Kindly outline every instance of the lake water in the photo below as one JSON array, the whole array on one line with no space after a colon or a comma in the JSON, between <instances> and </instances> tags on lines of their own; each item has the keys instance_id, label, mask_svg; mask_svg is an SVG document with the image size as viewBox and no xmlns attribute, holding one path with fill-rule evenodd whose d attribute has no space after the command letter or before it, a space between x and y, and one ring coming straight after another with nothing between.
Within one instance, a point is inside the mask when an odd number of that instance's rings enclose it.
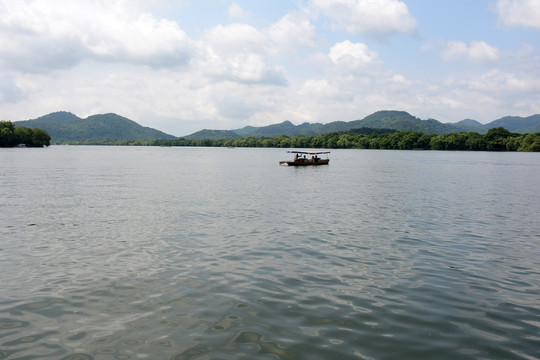
<instances>
[{"instance_id":1,"label":"lake water","mask_svg":"<svg viewBox=\"0 0 540 360\"><path fill-rule=\"evenodd\" d=\"M540 359L540 153L512 153L333 150L329 166L296 168L277 165L290 157L283 149L248 149L54 146L47 149L0 149L0 359Z\"/></svg>"}]
</instances>

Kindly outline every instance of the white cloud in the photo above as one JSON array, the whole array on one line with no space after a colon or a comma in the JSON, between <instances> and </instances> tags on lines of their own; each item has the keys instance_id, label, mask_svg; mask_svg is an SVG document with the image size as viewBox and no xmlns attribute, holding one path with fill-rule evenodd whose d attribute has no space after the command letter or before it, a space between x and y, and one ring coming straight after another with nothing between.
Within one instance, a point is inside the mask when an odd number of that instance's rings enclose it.
<instances>
[{"instance_id":1,"label":"white cloud","mask_svg":"<svg viewBox=\"0 0 540 360\"><path fill-rule=\"evenodd\" d=\"M267 46L266 37L264 32L260 31L251 25L239 23L235 23L227 26L219 25L209 29L203 34L202 41L209 44L216 53L223 54L233 55L239 52L244 52L257 53L261 54L266 52Z\"/></svg>"},{"instance_id":2,"label":"white cloud","mask_svg":"<svg viewBox=\"0 0 540 360\"><path fill-rule=\"evenodd\" d=\"M506 115L528 116L537 112L538 108L537 102L540 91L540 79L532 77L525 73L508 72L496 69L477 75L463 75L449 78L445 81L440 82L438 86L416 86L415 92L421 95L422 100L415 115L422 116L424 112L430 111L431 115L441 121L455 121L465 118L471 118L484 122L491 121Z\"/></svg>"},{"instance_id":3,"label":"white cloud","mask_svg":"<svg viewBox=\"0 0 540 360\"><path fill-rule=\"evenodd\" d=\"M451 40L446 44L446 48L442 51L441 56L445 61L466 61L487 62L496 61L499 57L499 50L495 47L489 45L482 41L471 41L470 46L467 46L464 42Z\"/></svg>"},{"instance_id":4,"label":"white cloud","mask_svg":"<svg viewBox=\"0 0 540 360\"><path fill-rule=\"evenodd\" d=\"M414 34L417 27L416 21L409 11L407 6L404 2L396 0L380 0L376 1L370 0L312 0L312 4L323 12L327 16L335 20L339 26L346 28L349 32L363 34L383 38L396 33L402 33Z\"/></svg>"},{"instance_id":5,"label":"white cloud","mask_svg":"<svg viewBox=\"0 0 540 360\"><path fill-rule=\"evenodd\" d=\"M214 85L208 97L209 102L215 106L222 122L227 122L229 118L238 121L246 121L253 118L260 113L273 112L276 105L276 97L272 95L272 90L268 94L268 90L263 87L255 88L241 84L228 82Z\"/></svg>"},{"instance_id":6,"label":"white cloud","mask_svg":"<svg viewBox=\"0 0 540 360\"><path fill-rule=\"evenodd\" d=\"M532 77L527 74L517 74L513 72L507 72L499 70L492 70L475 79L468 82L470 87L479 90L490 92L503 92L509 94L519 94L540 92L540 79Z\"/></svg>"},{"instance_id":7,"label":"white cloud","mask_svg":"<svg viewBox=\"0 0 540 360\"><path fill-rule=\"evenodd\" d=\"M267 30L269 38L279 46L290 48L297 46L307 46L309 47L314 45L315 29L306 16L300 13L291 13L284 16L281 20L276 23L271 25Z\"/></svg>"},{"instance_id":8,"label":"white cloud","mask_svg":"<svg viewBox=\"0 0 540 360\"><path fill-rule=\"evenodd\" d=\"M408 82L404 76L399 74L395 74L392 78L393 81L397 83L401 83L404 84L408 83Z\"/></svg>"},{"instance_id":9,"label":"white cloud","mask_svg":"<svg viewBox=\"0 0 540 360\"><path fill-rule=\"evenodd\" d=\"M262 126L287 120L317 122L358 119L380 109L400 109L422 118L433 117L443 121L455 121L469 116L481 121L514 114L511 109L518 109L521 114L539 113L540 76L535 39L516 39L515 47L501 52L495 36L492 45L482 41L433 43L432 49L442 48L441 59L451 62L472 61L473 66L461 63L440 65L440 59L429 54L418 54L419 45L401 37L378 53L365 35L381 38L398 33L414 34L417 23L402 0L315 0L292 2L269 15L257 13L257 6L249 5L255 13L249 13L233 3L228 12L213 13L204 21L184 21L192 8L204 14L202 2L179 2L158 1L161 5L140 0L0 0L0 119L22 120L60 110L71 111L82 117L97 113L115 112L143 124L180 136L206 128L232 129L248 125ZM346 40L341 32L329 33L328 18L337 26L362 36L366 40ZM517 5L515 1L499 1L499 6ZM311 5L308 9L300 7L303 3ZM518 45L521 40L531 43ZM387 60L392 56L400 61Z\"/></svg>"},{"instance_id":10,"label":"white cloud","mask_svg":"<svg viewBox=\"0 0 540 360\"><path fill-rule=\"evenodd\" d=\"M336 44L331 48L328 57L336 64L342 64L352 68L354 68L375 62L378 54L368 49L367 45L362 43L352 43L347 40Z\"/></svg>"},{"instance_id":11,"label":"white cloud","mask_svg":"<svg viewBox=\"0 0 540 360\"><path fill-rule=\"evenodd\" d=\"M499 18L505 26L519 26L530 27L540 29L540 1L536 0L498 0L496 6L497 10L499 14Z\"/></svg>"},{"instance_id":12,"label":"white cloud","mask_svg":"<svg viewBox=\"0 0 540 360\"><path fill-rule=\"evenodd\" d=\"M119 0L104 1L84 1L36 0L30 1L8 0L3 2L0 14L0 61L10 68L25 72L37 72L71 67L88 58L101 61L114 62L118 61L159 67L185 65L191 56L194 45L177 23L164 19L158 19L149 13L137 11L134 4Z\"/></svg>"},{"instance_id":13,"label":"white cloud","mask_svg":"<svg viewBox=\"0 0 540 360\"><path fill-rule=\"evenodd\" d=\"M301 90L301 93L306 96L326 99L330 98L334 98L335 96L339 95L340 91L325 79L310 79L305 81Z\"/></svg>"},{"instance_id":14,"label":"white cloud","mask_svg":"<svg viewBox=\"0 0 540 360\"><path fill-rule=\"evenodd\" d=\"M240 53L234 56L217 56L211 49L207 49L209 55L206 60L200 62L199 67L202 73L218 81L231 81L248 84L261 84L286 85L286 80L280 68L271 66L266 63L264 58L260 55L252 53Z\"/></svg>"},{"instance_id":15,"label":"white cloud","mask_svg":"<svg viewBox=\"0 0 540 360\"><path fill-rule=\"evenodd\" d=\"M92 55L99 59L129 62L154 66L172 66L186 64L192 52L192 45L191 41L175 22L163 19L158 20L150 14L142 14L134 18L124 18L114 15L110 16L106 15L98 19L91 32L83 35L82 42ZM119 21L122 23L112 24Z\"/></svg>"},{"instance_id":16,"label":"white cloud","mask_svg":"<svg viewBox=\"0 0 540 360\"><path fill-rule=\"evenodd\" d=\"M0 104L5 103L15 103L23 99L24 99L24 94L23 90L19 84L17 84L14 78L10 76L0 74Z\"/></svg>"},{"instance_id":17,"label":"white cloud","mask_svg":"<svg viewBox=\"0 0 540 360\"><path fill-rule=\"evenodd\" d=\"M226 80L249 84L265 84L282 85L286 84L286 80L280 67L268 64L267 59L269 49L266 34L247 24L233 24L228 26L220 25L206 31L200 43L201 49L198 58L191 63L204 74L220 81Z\"/></svg>"},{"instance_id":18,"label":"white cloud","mask_svg":"<svg viewBox=\"0 0 540 360\"><path fill-rule=\"evenodd\" d=\"M233 19L240 19L246 16L246 13L238 4L234 3L229 6L228 11L229 17Z\"/></svg>"}]
</instances>

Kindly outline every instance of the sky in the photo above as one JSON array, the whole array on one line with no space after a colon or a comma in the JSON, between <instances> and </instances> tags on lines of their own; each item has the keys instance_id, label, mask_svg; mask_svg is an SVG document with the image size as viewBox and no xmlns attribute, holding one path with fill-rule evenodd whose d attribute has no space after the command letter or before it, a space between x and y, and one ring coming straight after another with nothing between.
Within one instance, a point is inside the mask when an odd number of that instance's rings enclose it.
<instances>
[{"instance_id":1,"label":"sky","mask_svg":"<svg viewBox=\"0 0 540 360\"><path fill-rule=\"evenodd\" d=\"M290 120L293 124L358 120L380 110L401 110L423 119L433 118L445 123L471 119L485 123L507 116L528 116L540 113L540 0L153 0L0 0L0 120L27 120L58 111L69 111L82 118L95 114L114 113L173 135L182 136L204 129L237 129L246 126L264 126Z\"/></svg>"}]
</instances>

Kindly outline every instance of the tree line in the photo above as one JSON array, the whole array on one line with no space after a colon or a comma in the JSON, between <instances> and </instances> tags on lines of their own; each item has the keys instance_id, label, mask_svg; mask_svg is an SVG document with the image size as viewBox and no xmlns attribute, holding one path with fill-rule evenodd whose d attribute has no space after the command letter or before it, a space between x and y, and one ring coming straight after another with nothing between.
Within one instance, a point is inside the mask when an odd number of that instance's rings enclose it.
<instances>
[{"instance_id":1,"label":"tree line","mask_svg":"<svg viewBox=\"0 0 540 360\"><path fill-rule=\"evenodd\" d=\"M349 133L331 133L309 137L300 135L295 137L281 136L268 138L262 137L250 137L238 139L202 140L191 140L183 138L172 140L158 140L141 143L131 143L131 145L180 146L244 147L267 147L290 148L361 149L438 150L487 151L540 151L540 133L532 134L526 134L512 133L501 126L490 130L484 135L474 132L449 133L440 135L398 131L389 133L353 134Z\"/></svg>"},{"instance_id":2,"label":"tree line","mask_svg":"<svg viewBox=\"0 0 540 360\"><path fill-rule=\"evenodd\" d=\"M15 147L21 145L29 147L38 147L49 146L51 138L49 134L44 130L37 128L32 129L22 126L15 126L9 121L0 121L0 147Z\"/></svg>"},{"instance_id":3,"label":"tree line","mask_svg":"<svg viewBox=\"0 0 540 360\"><path fill-rule=\"evenodd\" d=\"M81 141L69 142L70 144L91 145L162 146L189 146L212 147L258 147L281 148L358 149L388 149L411 150L449 150L472 151L528 151L540 152L540 133L526 134L512 133L503 127L491 128L485 135L474 132L463 132L438 135L419 132L390 131L382 132L372 132L368 134L351 132L339 133L335 132L316 136L299 136L251 137L232 139L213 139L199 140L182 138L170 140L128 141L105 140L101 141Z\"/></svg>"}]
</instances>

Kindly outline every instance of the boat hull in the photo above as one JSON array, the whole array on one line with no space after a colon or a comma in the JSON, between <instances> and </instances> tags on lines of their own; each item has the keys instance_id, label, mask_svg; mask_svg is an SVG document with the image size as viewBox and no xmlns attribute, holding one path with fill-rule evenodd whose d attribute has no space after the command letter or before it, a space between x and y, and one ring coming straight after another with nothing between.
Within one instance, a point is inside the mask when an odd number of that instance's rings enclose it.
<instances>
[{"instance_id":1,"label":"boat hull","mask_svg":"<svg viewBox=\"0 0 540 360\"><path fill-rule=\"evenodd\" d=\"M313 161L310 159L306 160L301 159L294 161L286 161L287 166L311 166L324 165L328 165L329 163L329 159L318 159L317 161Z\"/></svg>"}]
</instances>

